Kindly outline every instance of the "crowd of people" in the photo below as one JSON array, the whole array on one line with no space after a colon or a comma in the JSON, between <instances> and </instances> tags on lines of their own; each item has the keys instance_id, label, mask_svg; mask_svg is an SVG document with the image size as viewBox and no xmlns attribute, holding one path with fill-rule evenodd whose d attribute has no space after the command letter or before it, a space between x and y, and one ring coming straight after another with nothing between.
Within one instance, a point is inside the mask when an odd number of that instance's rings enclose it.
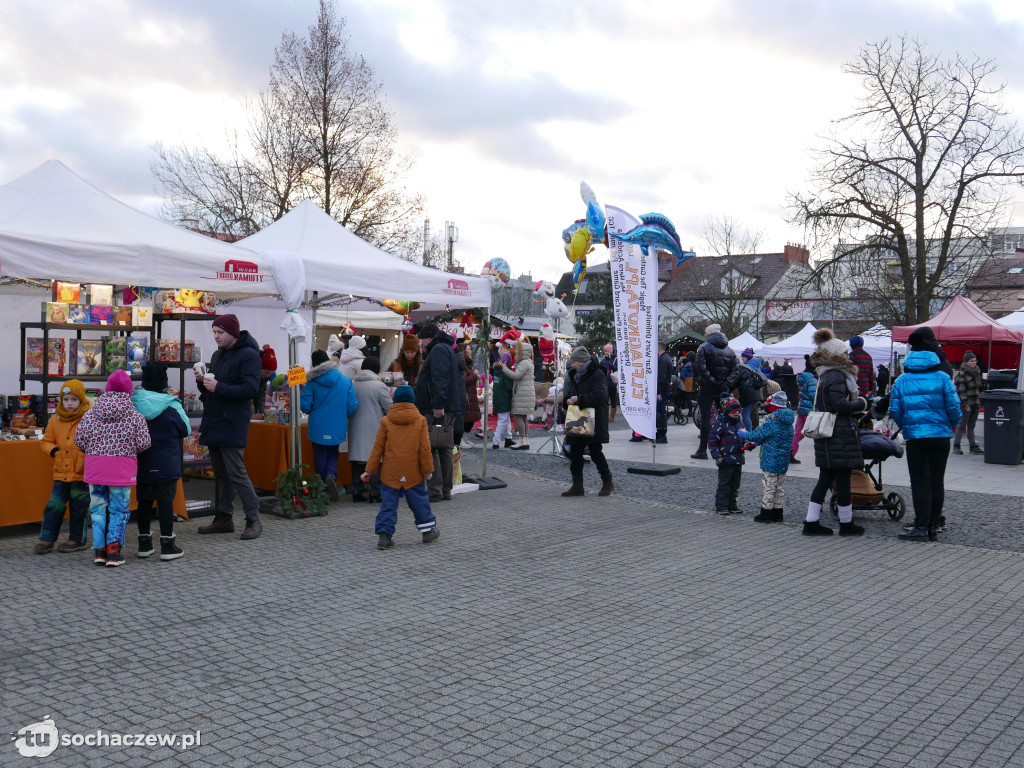
<instances>
[{"instance_id":1,"label":"crowd of people","mask_svg":"<svg viewBox=\"0 0 1024 768\"><path fill-rule=\"evenodd\" d=\"M865 465L862 443L873 419L886 414L903 430L916 517L899 538L932 541L947 525L943 514L945 469L950 451L960 456L965 432L970 454L983 453L974 436L984 383L975 353L968 352L956 373L927 326L913 332L902 371L874 365L859 336L844 342L827 329L819 330L800 374L788 360L770 367L749 348L736 355L719 325L711 324L697 349L674 361L662 343L658 345L656 443L666 443L668 413L674 407L697 419L699 445L692 459L713 459L719 471L714 504L717 515L735 515L746 452L759 447L763 492L756 523L782 522L785 477L805 436L813 440L818 479L808 501L802 531L807 536L831 536L820 515L828 492L835 494L841 536L860 536L865 530L853 521L851 475ZM518 333L508 333L488 351L486 371L477 370L471 348L428 321L403 339L398 357L385 370L401 384L391 390L361 336L331 337L326 350L314 350L299 405L307 415L314 467L332 501L340 499L338 476L339 445L348 442L352 501L380 504L375 529L380 550L392 548L399 499L405 496L424 544L440 538L431 505L451 499L454 480L453 453L481 417L477 382L489 374L496 418L491 449L530 450L528 419L538 405L533 345ZM124 370L111 373L103 394L91 402L80 380L67 380L41 442L54 461L52 488L35 553L74 552L88 548L87 517L91 520L95 564L112 567L122 565L131 488L137 496L138 558L155 555L151 527L154 509L160 525L160 560L175 560L184 554L175 541L173 506L181 469L181 444L191 426L178 398L169 392L165 366L147 362L138 390ZM269 348L262 349L231 313L213 318L212 333L217 349L208 366L196 366L195 380L203 406L200 443L207 447L216 484L213 520L197 529L200 534L234 533L234 500L240 498L245 525L241 538L248 541L262 535L258 498L242 459L254 402L266 385ZM587 456L600 475L602 497L615 491L611 471L603 450L618 408L618 362L610 343L598 357L581 346L572 349L552 407L565 425L565 443L572 483L562 496L584 495L583 472ZM56 544L66 509L70 510L68 540Z\"/></svg>"}]
</instances>

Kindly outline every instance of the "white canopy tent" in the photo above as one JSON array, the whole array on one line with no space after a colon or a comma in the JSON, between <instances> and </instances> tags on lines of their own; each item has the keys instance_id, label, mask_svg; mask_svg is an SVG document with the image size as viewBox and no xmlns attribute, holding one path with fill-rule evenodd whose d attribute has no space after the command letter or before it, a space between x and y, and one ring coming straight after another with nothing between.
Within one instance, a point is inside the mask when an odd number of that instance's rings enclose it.
<instances>
[{"instance_id":1,"label":"white canopy tent","mask_svg":"<svg viewBox=\"0 0 1024 768\"><path fill-rule=\"evenodd\" d=\"M766 345L748 332L745 332L728 341L728 346L738 355L744 350L749 347L754 351L755 355L760 355L762 350Z\"/></svg>"},{"instance_id":2,"label":"white canopy tent","mask_svg":"<svg viewBox=\"0 0 1024 768\"><path fill-rule=\"evenodd\" d=\"M999 323L1012 329L1017 330L1024 331L1024 307L1023 307L1007 315L998 319Z\"/></svg>"},{"instance_id":3,"label":"white canopy tent","mask_svg":"<svg viewBox=\"0 0 1024 768\"><path fill-rule=\"evenodd\" d=\"M803 355L812 353L816 348L812 338L817 329L811 323L807 323L803 328L791 336L773 344L765 345L761 351L761 356L767 359L780 359L791 358L795 370L803 370ZM800 365L797 369L798 360Z\"/></svg>"}]
</instances>

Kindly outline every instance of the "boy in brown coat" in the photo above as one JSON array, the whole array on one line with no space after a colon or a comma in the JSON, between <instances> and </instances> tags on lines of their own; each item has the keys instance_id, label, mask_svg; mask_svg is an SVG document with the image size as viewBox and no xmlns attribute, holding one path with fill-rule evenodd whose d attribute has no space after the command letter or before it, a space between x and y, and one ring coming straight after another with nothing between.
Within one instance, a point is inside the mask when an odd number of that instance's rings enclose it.
<instances>
[{"instance_id":1,"label":"boy in brown coat","mask_svg":"<svg viewBox=\"0 0 1024 768\"><path fill-rule=\"evenodd\" d=\"M424 544L431 544L439 538L435 517L431 511L425 483L431 476L433 465L426 419L420 414L415 405L415 394L409 385L396 387L393 398L393 404L380 424L374 445L361 478L364 483L368 482L371 474L380 473L381 506L375 524L375 532L379 535L377 549L385 550L394 547L392 538L397 520L398 501L403 494L412 510Z\"/></svg>"}]
</instances>

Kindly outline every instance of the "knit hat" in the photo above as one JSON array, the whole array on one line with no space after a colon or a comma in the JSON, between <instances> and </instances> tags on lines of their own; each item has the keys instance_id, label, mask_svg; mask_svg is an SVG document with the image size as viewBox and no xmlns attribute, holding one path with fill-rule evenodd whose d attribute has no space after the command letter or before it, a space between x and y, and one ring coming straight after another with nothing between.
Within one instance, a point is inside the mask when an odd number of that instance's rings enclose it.
<instances>
[{"instance_id":1,"label":"knit hat","mask_svg":"<svg viewBox=\"0 0 1024 768\"><path fill-rule=\"evenodd\" d=\"M361 366L361 370L368 370L375 374L380 374L380 359L374 356L368 356L363 359Z\"/></svg>"},{"instance_id":2,"label":"knit hat","mask_svg":"<svg viewBox=\"0 0 1024 768\"><path fill-rule=\"evenodd\" d=\"M91 403L88 398L85 392L84 385L80 380L74 379L65 382L61 387L59 391L60 398L57 405L57 414L60 419L64 421L69 421L81 417L91 407ZM71 412L64 409L62 401L64 395L74 395L79 401L79 406L75 411Z\"/></svg>"},{"instance_id":3,"label":"knit hat","mask_svg":"<svg viewBox=\"0 0 1024 768\"><path fill-rule=\"evenodd\" d=\"M421 325L417 333L417 337L420 339L433 339L438 331L438 326L432 322L428 322Z\"/></svg>"},{"instance_id":4,"label":"knit hat","mask_svg":"<svg viewBox=\"0 0 1024 768\"><path fill-rule=\"evenodd\" d=\"M963 363L966 363L972 360L977 360L977 356L973 351L968 351L964 353L962 360Z\"/></svg>"},{"instance_id":5,"label":"knit hat","mask_svg":"<svg viewBox=\"0 0 1024 768\"><path fill-rule=\"evenodd\" d=\"M155 392L164 392L168 387L168 378L166 365L155 363L148 363L142 366L142 376L141 385L144 390Z\"/></svg>"},{"instance_id":6,"label":"knit hat","mask_svg":"<svg viewBox=\"0 0 1024 768\"><path fill-rule=\"evenodd\" d=\"M722 398L721 405L723 411L728 412L735 410L742 410L742 406L736 398L730 396L728 397Z\"/></svg>"},{"instance_id":7,"label":"knit hat","mask_svg":"<svg viewBox=\"0 0 1024 768\"><path fill-rule=\"evenodd\" d=\"M789 406L788 398L785 392L780 391L774 393L768 400L766 407L771 411L772 410L788 408Z\"/></svg>"},{"instance_id":8,"label":"knit hat","mask_svg":"<svg viewBox=\"0 0 1024 768\"><path fill-rule=\"evenodd\" d=\"M344 348L344 344L338 336L333 334L328 338L327 347L327 354L331 357L339 357Z\"/></svg>"},{"instance_id":9,"label":"knit hat","mask_svg":"<svg viewBox=\"0 0 1024 768\"><path fill-rule=\"evenodd\" d=\"M363 336L357 335L353 335L348 342L348 349L361 350L366 347L366 342Z\"/></svg>"},{"instance_id":10,"label":"knit hat","mask_svg":"<svg viewBox=\"0 0 1024 768\"><path fill-rule=\"evenodd\" d=\"M419 344L417 336L413 334L406 334L403 339L401 349L403 352L408 351L419 351Z\"/></svg>"},{"instance_id":11,"label":"knit hat","mask_svg":"<svg viewBox=\"0 0 1024 768\"><path fill-rule=\"evenodd\" d=\"M265 344L262 349L261 356L261 369L267 371L276 372L278 365L275 351L271 348L269 344Z\"/></svg>"},{"instance_id":12,"label":"knit hat","mask_svg":"<svg viewBox=\"0 0 1024 768\"><path fill-rule=\"evenodd\" d=\"M850 347L853 349L863 348L864 344L864 338L858 335L850 337L848 342Z\"/></svg>"},{"instance_id":13,"label":"knit hat","mask_svg":"<svg viewBox=\"0 0 1024 768\"><path fill-rule=\"evenodd\" d=\"M713 333L717 333L721 332L721 325L716 323L707 326L704 331L705 335L709 335Z\"/></svg>"},{"instance_id":14,"label":"knit hat","mask_svg":"<svg viewBox=\"0 0 1024 768\"><path fill-rule=\"evenodd\" d=\"M829 328L823 328L815 331L812 337L812 341L817 345L819 349L836 356L844 355L849 350L846 342L835 338L834 334Z\"/></svg>"},{"instance_id":15,"label":"knit hat","mask_svg":"<svg viewBox=\"0 0 1024 768\"><path fill-rule=\"evenodd\" d=\"M937 341L933 330L927 326L921 326L914 330L908 337L907 342L912 351L934 351L940 348Z\"/></svg>"},{"instance_id":16,"label":"knit hat","mask_svg":"<svg viewBox=\"0 0 1024 768\"><path fill-rule=\"evenodd\" d=\"M311 357L311 362L314 367L329 361L329 356L324 350L318 349L312 352Z\"/></svg>"},{"instance_id":17,"label":"knit hat","mask_svg":"<svg viewBox=\"0 0 1024 768\"><path fill-rule=\"evenodd\" d=\"M218 327L236 339L240 337L241 330L237 316L233 314L225 314L214 317L212 327Z\"/></svg>"},{"instance_id":18,"label":"knit hat","mask_svg":"<svg viewBox=\"0 0 1024 768\"><path fill-rule=\"evenodd\" d=\"M572 351L570 355L570 362L589 362L591 358L590 354L584 346L577 346Z\"/></svg>"},{"instance_id":19,"label":"knit hat","mask_svg":"<svg viewBox=\"0 0 1024 768\"><path fill-rule=\"evenodd\" d=\"M400 385L395 390L393 396L393 403L415 403L415 394L411 386L407 385Z\"/></svg>"},{"instance_id":20,"label":"knit hat","mask_svg":"<svg viewBox=\"0 0 1024 768\"><path fill-rule=\"evenodd\" d=\"M754 351L753 351L752 347L746 347L741 353L741 357L746 360L752 359L755 355Z\"/></svg>"},{"instance_id":21,"label":"knit hat","mask_svg":"<svg viewBox=\"0 0 1024 768\"><path fill-rule=\"evenodd\" d=\"M131 393L133 390L133 385L130 377L126 371L119 369L110 374L106 384L105 391L109 393L112 392Z\"/></svg>"}]
</instances>

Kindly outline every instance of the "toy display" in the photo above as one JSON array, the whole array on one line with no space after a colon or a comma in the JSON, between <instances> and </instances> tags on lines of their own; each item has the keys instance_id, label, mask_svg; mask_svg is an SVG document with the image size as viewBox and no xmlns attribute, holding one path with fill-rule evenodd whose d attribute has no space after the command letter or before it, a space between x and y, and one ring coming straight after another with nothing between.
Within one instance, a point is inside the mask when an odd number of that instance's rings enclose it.
<instances>
[{"instance_id":1,"label":"toy display","mask_svg":"<svg viewBox=\"0 0 1024 768\"><path fill-rule=\"evenodd\" d=\"M93 305L102 305L111 306L113 302L113 285L92 284L90 292L90 303Z\"/></svg>"},{"instance_id":2,"label":"toy display","mask_svg":"<svg viewBox=\"0 0 1024 768\"><path fill-rule=\"evenodd\" d=\"M111 336L103 339L103 357L104 367L103 372L108 375L116 370L122 370L127 368L127 340L125 337Z\"/></svg>"},{"instance_id":3,"label":"toy display","mask_svg":"<svg viewBox=\"0 0 1024 768\"><path fill-rule=\"evenodd\" d=\"M64 376L65 372L65 339L61 338L50 338L47 342L47 374L53 376Z\"/></svg>"},{"instance_id":4,"label":"toy display","mask_svg":"<svg viewBox=\"0 0 1024 768\"><path fill-rule=\"evenodd\" d=\"M83 339L71 341L76 343L72 358L74 366L73 375L98 375L102 373L102 339Z\"/></svg>"},{"instance_id":5,"label":"toy display","mask_svg":"<svg viewBox=\"0 0 1024 768\"><path fill-rule=\"evenodd\" d=\"M44 346L42 338L30 337L25 340L25 373L30 374L44 374Z\"/></svg>"},{"instance_id":6,"label":"toy display","mask_svg":"<svg viewBox=\"0 0 1024 768\"><path fill-rule=\"evenodd\" d=\"M98 305L94 304L89 307L90 313L90 324L95 325L112 325L114 317L113 312L113 307L108 305Z\"/></svg>"},{"instance_id":7,"label":"toy display","mask_svg":"<svg viewBox=\"0 0 1024 768\"><path fill-rule=\"evenodd\" d=\"M91 320L90 311L88 305L76 304L70 304L68 311L68 318L67 322L74 324L89 325Z\"/></svg>"},{"instance_id":8,"label":"toy display","mask_svg":"<svg viewBox=\"0 0 1024 768\"><path fill-rule=\"evenodd\" d=\"M79 283L54 281L53 289L56 296L56 301L67 303L77 303L80 301L81 287Z\"/></svg>"},{"instance_id":9,"label":"toy display","mask_svg":"<svg viewBox=\"0 0 1024 768\"><path fill-rule=\"evenodd\" d=\"M44 322L59 324L65 324L69 322L69 304L61 302L43 302L44 318Z\"/></svg>"},{"instance_id":10,"label":"toy display","mask_svg":"<svg viewBox=\"0 0 1024 768\"><path fill-rule=\"evenodd\" d=\"M153 322L153 307L140 305L134 305L131 308L132 314L131 325L138 327L152 326Z\"/></svg>"}]
</instances>

